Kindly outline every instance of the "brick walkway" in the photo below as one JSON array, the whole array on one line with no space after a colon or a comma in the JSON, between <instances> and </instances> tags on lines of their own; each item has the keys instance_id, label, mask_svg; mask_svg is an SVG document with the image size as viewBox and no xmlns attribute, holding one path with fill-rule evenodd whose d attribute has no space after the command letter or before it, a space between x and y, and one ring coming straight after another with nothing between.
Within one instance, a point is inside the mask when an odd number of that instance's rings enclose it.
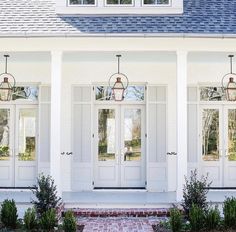
<instances>
[{"instance_id":1,"label":"brick walkway","mask_svg":"<svg viewBox=\"0 0 236 232\"><path fill-rule=\"evenodd\" d=\"M103 217L94 218L90 217L88 218L80 217L82 218L78 218L78 223L81 224L85 225L83 232L136 232L153 232L152 225L157 223L160 219L161 218L151 217L146 218L136 217L138 218L132 217L113 217L101 218Z\"/></svg>"}]
</instances>

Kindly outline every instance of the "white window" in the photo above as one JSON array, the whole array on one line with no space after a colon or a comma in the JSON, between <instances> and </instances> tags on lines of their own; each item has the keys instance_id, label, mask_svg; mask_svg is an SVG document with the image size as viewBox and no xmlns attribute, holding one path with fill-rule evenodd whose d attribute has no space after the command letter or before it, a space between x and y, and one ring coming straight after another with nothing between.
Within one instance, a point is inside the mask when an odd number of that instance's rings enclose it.
<instances>
[{"instance_id":1,"label":"white window","mask_svg":"<svg viewBox=\"0 0 236 232\"><path fill-rule=\"evenodd\" d=\"M157 15L178 14L183 14L183 0L56 0L56 12L59 14L64 14L93 15Z\"/></svg>"},{"instance_id":2,"label":"white window","mask_svg":"<svg viewBox=\"0 0 236 232\"><path fill-rule=\"evenodd\" d=\"M158 6L165 5L170 5L170 0L143 0L143 5L151 5L156 6L154 5Z\"/></svg>"},{"instance_id":3,"label":"white window","mask_svg":"<svg viewBox=\"0 0 236 232\"><path fill-rule=\"evenodd\" d=\"M95 5L95 0L69 0L69 5Z\"/></svg>"},{"instance_id":4,"label":"white window","mask_svg":"<svg viewBox=\"0 0 236 232\"><path fill-rule=\"evenodd\" d=\"M118 5L116 6L120 5L118 6L132 5L133 3L133 1L131 0L106 0L106 5Z\"/></svg>"}]
</instances>

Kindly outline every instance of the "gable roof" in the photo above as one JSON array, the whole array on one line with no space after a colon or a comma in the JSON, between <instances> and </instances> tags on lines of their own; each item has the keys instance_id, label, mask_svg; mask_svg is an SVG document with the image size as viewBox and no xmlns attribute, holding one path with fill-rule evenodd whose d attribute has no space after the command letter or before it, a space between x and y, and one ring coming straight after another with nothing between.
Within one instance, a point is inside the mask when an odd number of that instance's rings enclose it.
<instances>
[{"instance_id":1,"label":"gable roof","mask_svg":"<svg viewBox=\"0 0 236 232\"><path fill-rule=\"evenodd\" d=\"M197 36L236 37L236 0L184 0L184 13L181 15L167 15L145 16L65 16L57 15L55 11L55 0L0 0L0 36L29 36L61 36L106 35L124 35L133 34L137 35L175 36Z\"/></svg>"}]
</instances>

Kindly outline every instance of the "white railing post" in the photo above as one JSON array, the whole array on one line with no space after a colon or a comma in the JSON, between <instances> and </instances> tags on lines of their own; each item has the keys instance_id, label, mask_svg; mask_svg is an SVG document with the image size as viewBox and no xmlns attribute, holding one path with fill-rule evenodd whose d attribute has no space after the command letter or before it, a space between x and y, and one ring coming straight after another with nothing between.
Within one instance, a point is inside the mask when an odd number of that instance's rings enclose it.
<instances>
[{"instance_id":1,"label":"white railing post","mask_svg":"<svg viewBox=\"0 0 236 232\"><path fill-rule=\"evenodd\" d=\"M187 51L177 51L177 77L176 81L177 95L176 101L177 105L177 180L176 199L177 201L181 201L183 197L183 186L185 182L185 176L187 176Z\"/></svg>"}]
</instances>

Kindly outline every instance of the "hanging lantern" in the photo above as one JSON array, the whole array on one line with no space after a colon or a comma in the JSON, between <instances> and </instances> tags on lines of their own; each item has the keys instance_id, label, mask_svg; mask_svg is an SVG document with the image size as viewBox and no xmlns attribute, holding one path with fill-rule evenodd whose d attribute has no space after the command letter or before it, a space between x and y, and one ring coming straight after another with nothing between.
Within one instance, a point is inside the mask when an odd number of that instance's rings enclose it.
<instances>
[{"instance_id":1,"label":"hanging lantern","mask_svg":"<svg viewBox=\"0 0 236 232\"><path fill-rule=\"evenodd\" d=\"M232 70L232 59L234 56L235 55L230 55L228 56L230 59L230 73L225 74L222 79L222 89L225 95L227 100L230 101L236 101L236 82L234 82L234 77L236 77L236 75ZM228 81L225 85L224 83L224 80L227 79L228 79Z\"/></svg>"},{"instance_id":2,"label":"hanging lantern","mask_svg":"<svg viewBox=\"0 0 236 232\"><path fill-rule=\"evenodd\" d=\"M115 101L122 101L124 98L125 89L127 89L128 85L128 79L126 75L122 73L120 73L120 59L121 55L116 55L116 56L118 59L118 72L112 75L111 76L109 79L109 87L111 87L112 91L112 95ZM111 84L113 78L115 81L114 85L112 87ZM126 83L124 86L124 82Z\"/></svg>"},{"instance_id":3,"label":"hanging lantern","mask_svg":"<svg viewBox=\"0 0 236 232\"><path fill-rule=\"evenodd\" d=\"M12 98L12 94L14 90L15 84L15 80L14 76L7 72L7 60L9 56L10 55L4 55L5 59L6 59L5 68L5 73L0 74L0 78L3 78L3 80L0 84L0 101L10 101ZM8 81L11 80L12 80L12 82Z\"/></svg>"}]
</instances>

